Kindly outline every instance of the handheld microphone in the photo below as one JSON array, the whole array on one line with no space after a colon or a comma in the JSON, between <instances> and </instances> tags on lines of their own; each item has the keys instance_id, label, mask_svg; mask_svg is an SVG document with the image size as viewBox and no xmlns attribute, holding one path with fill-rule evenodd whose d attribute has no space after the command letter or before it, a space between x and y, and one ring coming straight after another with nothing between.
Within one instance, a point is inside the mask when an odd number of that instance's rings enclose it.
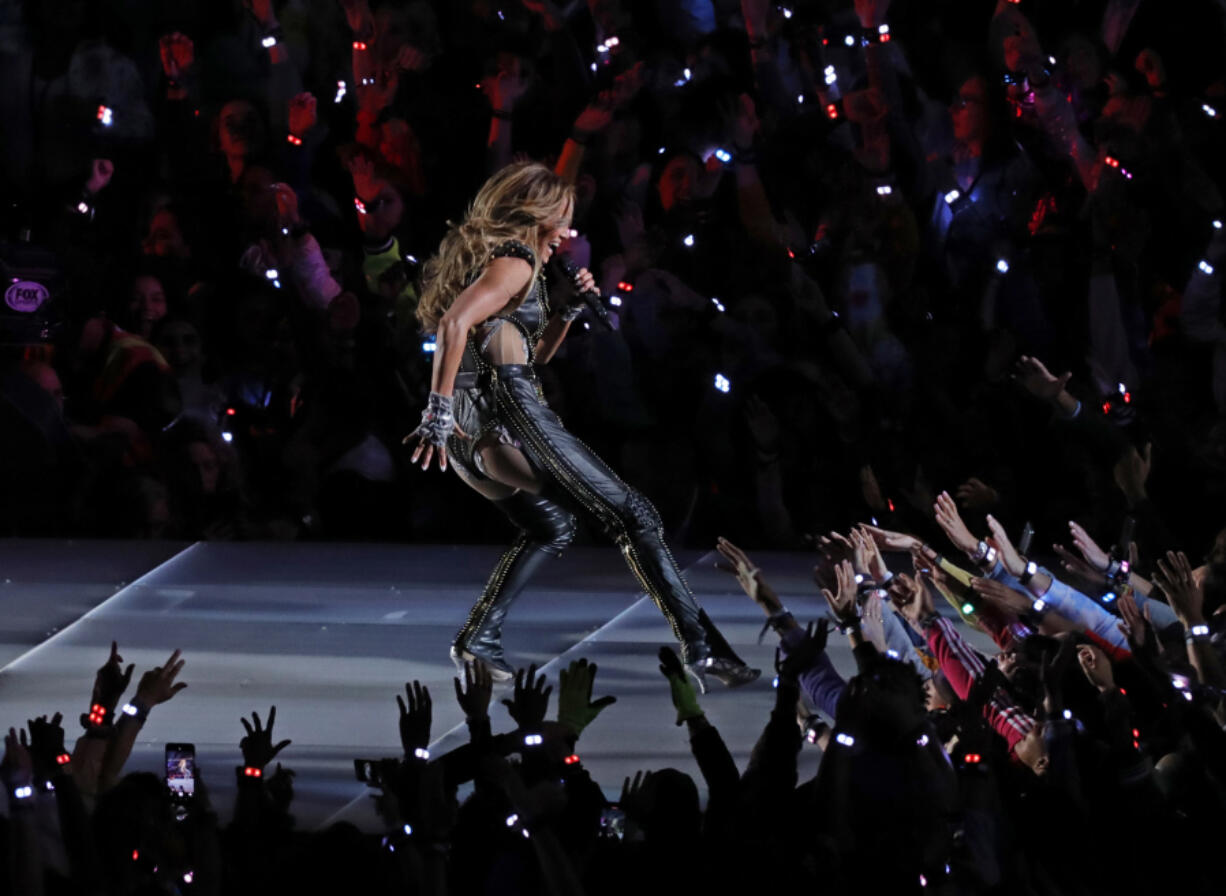
<instances>
[{"instance_id":1,"label":"handheld microphone","mask_svg":"<svg viewBox=\"0 0 1226 896\"><path fill-rule=\"evenodd\" d=\"M555 256L553 260L565 275L576 287L579 298L606 330L613 331L614 327L607 310L597 292L593 290L579 290L577 284L580 271L579 266L569 259L562 256Z\"/></svg>"}]
</instances>

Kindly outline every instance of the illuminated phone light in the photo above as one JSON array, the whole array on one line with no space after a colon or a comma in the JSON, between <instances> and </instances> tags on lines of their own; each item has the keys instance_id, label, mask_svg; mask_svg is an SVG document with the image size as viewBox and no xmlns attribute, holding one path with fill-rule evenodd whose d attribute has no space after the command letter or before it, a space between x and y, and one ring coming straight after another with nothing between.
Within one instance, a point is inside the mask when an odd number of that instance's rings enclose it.
<instances>
[{"instance_id":1,"label":"illuminated phone light","mask_svg":"<svg viewBox=\"0 0 1226 896\"><path fill-rule=\"evenodd\" d=\"M961 609L962 613L968 615L972 615L975 611L975 606L971 603L967 602L967 603L962 604Z\"/></svg>"},{"instance_id":2,"label":"illuminated phone light","mask_svg":"<svg viewBox=\"0 0 1226 896\"><path fill-rule=\"evenodd\" d=\"M1214 220L1212 223L1215 230L1221 230L1223 225L1221 220Z\"/></svg>"},{"instance_id":3,"label":"illuminated phone light","mask_svg":"<svg viewBox=\"0 0 1226 896\"><path fill-rule=\"evenodd\" d=\"M221 434L222 440L228 444L233 443L233 433L224 430Z\"/></svg>"},{"instance_id":4,"label":"illuminated phone light","mask_svg":"<svg viewBox=\"0 0 1226 896\"><path fill-rule=\"evenodd\" d=\"M1114 592L1110 591L1103 595L1102 599L1104 603L1112 603L1117 599L1117 595Z\"/></svg>"},{"instance_id":5,"label":"illuminated phone light","mask_svg":"<svg viewBox=\"0 0 1226 896\"><path fill-rule=\"evenodd\" d=\"M285 227L284 226L281 230L282 235L288 235L289 233L289 228Z\"/></svg>"},{"instance_id":6,"label":"illuminated phone light","mask_svg":"<svg viewBox=\"0 0 1226 896\"><path fill-rule=\"evenodd\" d=\"M1118 160L1113 157L1108 155L1104 160L1106 164L1110 167L1115 168L1119 168L1120 164Z\"/></svg>"},{"instance_id":7,"label":"illuminated phone light","mask_svg":"<svg viewBox=\"0 0 1226 896\"><path fill-rule=\"evenodd\" d=\"M729 379L723 375L717 373L714 378L714 387L716 390L726 394L730 392L731 385Z\"/></svg>"},{"instance_id":8,"label":"illuminated phone light","mask_svg":"<svg viewBox=\"0 0 1226 896\"><path fill-rule=\"evenodd\" d=\"M1049 56L1048 61L1050 65L1055 66L1057 63L1057 59L1053 56Z\"/></svg>"},{"instance_id":9,"label":"illuminated phone light","mask_svg":"<svg viewBox=\"0 0 1226 896\"><path fill-rule=\"evenodd\" d=\"M785 19L791 19L793 16L793 10L787 7L781 7L780 10L781 13Z\"/></svg>"},{"instance_id":10,"label":"illuminated phone light","mask_svg":"<svg viewBox=\"0 0 1226 896\"><path fill-rule=\"evenodd\" d=\"M413 833L412 827L409 823L404 824L402 829L404 834L407 836L411 836Z\"/></svg>"},{"instance_id":11,"label":"illuminated phone light","mask_svg":"<svg viewBox=\"0 0 1226 896\"><path fill-rule=\"evenodd\" d=\"M890 33L890 29L888 24L883 24L879 26L877 30L879 35L886 35Z\"/></svg>"},{"instance_id":12,"label":"illuminated phone light","mask_svg":"<svg viewBox=\"0 0 1226 896\"><path fill-rule=\"evenodd\" d=\"M597 53L604 53L608 52L608 46L603 43L597 45L596 48Z\"/></svg>"},{"instance_id":13,"label":"illuminated phone light","mask_svg":"<svg viewBox=\"0 0 1226 896\"><path fill-rule=\"evenodd\" d=\"M499 9L497 12L497 16L500 21L505 21L505 14L503 10Z\"/></svg>"},{"instance_id":14,"label":"illuminated phone light","mask_svg":"<svg viewBox=\"0 0 1226 896\"><path fill-rule=\"evenodd\" d=\"M573 765L577 764L581 761L579 755L572 753L564 758L564 764L569 765Z\"/></svg>"},{"instance_id":15,"label":"illuminated phone light","mask_svg":"<svg viewBox=\"0 0 1226 896\"><path fill-rule=\"evenodd\" d=\"M824 68L824 80L827 85L833 85L837 80L837 73L835 68L833 65L829 65Z\"/></svg>"},{"instance_id":16,"label":"illuminated phone light","mask_svg":"<svg viewBox=\"0 0 1226 896\"><path fill-rule=\"evenodd\" d=\"M772 680L772 688L778 689L779 684L779 677L775 676Z\"/></svg>"},{"instance_id":17,"label":"illuminated phone light","mask_svg":"<svg viewBox=\"0 0 1226 896\"><path fill-rule=\"evenodd\" d=\"M524 736L524 742L525 746L540 746L543 742L543 737L539 734L529 734Z\"/></svg>"},{"instance_id":18,"label":"illuminated phone light","mask_svg":"<svg viewBox=\"0 0 1226 896\"><path fill-rule=\"evenodd\" d=\"M422 351L425 353L434 353L437 349L437 344L433 341L424 341L421 346Z\"/></svg>"},{"instance_id":19,"label":"illuminated phone light","mask_svg":"<svg viewBox=\"0 0 1226 896\"><path fill-rule=\"evenodd\" d=\"M530 837L529 831L526 829L522 829L521 832L522 836L526 839L529 839Z\"/></svg>"},{"instance_id":20,"label":"illuminated phone light","mask_svg":"<svg viewBox=\"0 0 1226 896\"><path fill-rule=\"evenodd\" d=\"M715 150L714 155L721 163L726 164L732 161L732 155L726 150L721 148Z\"/></svg>"},{"instance_id":21,"label":"illuminated phone light","mask_svg":"<svg viewBox=\"0 0 1226 896\"><path fill-rule=\"evenodd\" d=\"M264 48L271 48L277 44L277 40L275 36L269 35L262 39L261 43Z\"/></svg>"},{"instance_id":22,"label":"illuminated phone light","mask_svg":"<svg viewBox=\"0 0 1226 896\"><path fill-rule=\"evenodd\" d=\"M982 759L981 755L977 753L969 753L965 755L964 760L967 764L977 764L981 763Z\"/></svg>"},{"instance_id":23,"label":"illuminated phone light","mask_svg":"<svg viewBox=\"0 0 1226 896\"><path fill-rule=\"evenodd\" d=\"M104 105L99 105L96 116L98 121L104 126L111 126L113 123L113 109Z\"/></svg>"},{"instance_id":24,"label":"illuminated phone light","mask_svg":"<svg viewBox=\"0 0 1226 896\"><path fill-rule=\"evenodd\" d=\"M194 872L190 870L184 873L182 877L184 883L188 884L192 884L194 880Z\"/></svg>"},{"instance_id":25,"label":"illuminated phone light","mask_svg":"<svg viewBox=\"0 0 1226 896\"><path fill-rule=\"evenodd\" d=\"M864 582L865 577L861 574L855 574L854 578L855 584L860 584Z\"/></svg>"},{"instance_id":26,"label":"illuminated phone light","mask_svg":"<svg viewBox=\"0 0 1226 896\"><path fill-rule=\"evenodd\" d=\"M357 41L355 40L352 45L353 50L358 51L365 51L369 48L365 41Z\"/></svg>"},{"instance_id":27,"label":"illuminated phone light","mask_svg":"<svg viewBox=\"0 0 1226 896\"><path fill-rule=\"evenodd\" d=\"M89 213L90 209L89 205L83 201L77 204L77 210L79 214L85 215Z\"/></svg>"},{"instance_id":28,"label":"illuminated phone light","mask_svg":"<svg viewBox=\"0 0 1226 896\"><path fill-rule=\"evenodd\" d=\"M414 749L414 757L423 760L429 760L430 756L429 749L419 747Z\"/></svg>"},{"instance_id":29,"label":"illuminated phone light","mask_svg":"<svg viewBox=\"0 0 1226 896\"><path fill-rule=\"evenodd\" d=\"M1002 274L1008 273L1010 267L1009 262L1005 259L1002 258L997 260L995 267L998 272Z\"/></svg>"},{"instance_id":30,"label":"illuminated phone light","mask_svg":"<svg viewBox=\"0 0 1226 896\"><path fill-rule=\"evenodd\" d=\"M634 288L633 284L625 281L619 281L617 285L618 289L624 292L632 292Z\"/></svg>"},{"instance_id":31,"label":"illuminated phone light","mask_svg":"<svg viewBox=\"0 0 1226 896\"><path fill-rule=\"evenodd\" d=\"M265 271L265 277L269 280L276 280L279 276L278 270L274 268L271 268Z\"/></svg>"},{"instance_id":32,"label":"illuminated phone light","mask_svg":"<svg viewBox=\"0 0 1226 896\"><path fill-rule=\"evenodd\" d=\"M900 654L895 650L891 649L887 649L886 654L889 658L897 660L900 659Z\"/></svg>"},{"instance_id":33,"label":"illuminated phone light","mask_svg":"<svg viewBox=\"0 0 1226 896\"><path fill-rule=\"evenodd\" d=\"M876 191L879 196L888 196L892 194L892 187L888 185L881 185L876 187Z\"/></svg>"},{"instance_id":34,"label":"illuminated phone light","mask_svg":"<svg viewBox=\"0 0 1226 896\"><path fill-rule=\"evenodd\" d=\"M303 139L293 134L287 134L287 141L292 145L297 146L301 146L303 143Z\"/></svg>"},{"instance_id":35,"label":"illuminated phone light","mask_svg":"<svg viewBox=\"0 0 1226 896\"><path fill-rule=\"evenodd\" d=\"M674 82L674 87L683 87L686 83L686 79L679 79ZM594 63L592 66L593 71L595 71L596 67Z\"/></svg>"},{"instance_id":36,"label":"illuminated phone light","mask_svg":"<svg viewBox=\"0 0 1226 896\"><path fill-rule=\"evenodd\" d=\"M1205 260L1201 260L1198 265L1199 270L1208 275L1212 275L1214 272L1214 268Z\"/></svg>"},{"instance_id":37,"label":"illuminated phone light","mask_svg":"<svg viewBox=\"0 0 1226 896\"><path fill-rule=\"evenodd\" d=\"M833 120L837 120L839 116L839 112L837 104L833 103L828 103L825 108L826 113L829 119Z\"/></svg>"},{"instance_id":38,"label":"illuminated phone light","mask_svg":"<svg viewBox=\"0 0 1226 896\"><path fill-rule=\"evenodd\" d=\"M803 94L798 94L797 97L797 103L799 104L803 104L805 99Z\"/></svg>"},{"instance_id":39,"label":"illuminated phone light","mask_svg":"<svg viewBox=\"0 0 1226 896\"><path fill-rule=\"evenodd\" d=\"M916 742L917 746L922 747L927 746L929 742L929 738L927 734L921 734Z\"/></svg>"},{"instance_id":40,"label":"illuminated phone light","mask_svg":"<svg viewBox=\"0 0 1226 896\"><path fill-rule=\"evenodd\" d=\"M692 77L691 69L687 67L683 69L683 77L686 82L690 81Z\"/></svg>"},{"instance_id":41,"label":"illuminated phone light","mask_svg":"<svg viewBox=\"0 0 1226 896\"><path fill-rule=\"evenodd\" d=\"M409 262L410 264L417 265L419 262L415 256L411 254L406 254L404 257L405 261Z\"/></svg>"},{"instance_id":42,"label":"illuminated phone light","mask_svg":"<svg viewBox=\"0 0 1226 896\"><path fill-rule=\"evenodd\" d=\"M845 36L844 41L845 46L849 47L853 47L856 42L854 35L849 34Z\"/></svg>"},{"instance_id":43,"label":"illuminated phone light","mask_svg":"<svg viewBox=\"0 0 1226 896\"><path fill-rule=\"evenodd\" d=\"M374 77L364 77L360 79L360 84L363 86L373 86L376 82Z\"/></svg>"},{"instance_id":44,"label":"illuminated phone light","mask_svg":"<svg viewBox=\"0 0 1226 896\"><path fill-rule=\"evenodd\" d=\"M1042 599L1036 599L1032 605L1035 612L1043 612L1046 608L1046 602Z\"/></svg>"},{"instance_id":45,"label":"illuminated phone light","mask_svg":"<svg viewBox=\"0 0 1226 896\"><path fill-rule=\"evenodd\" d=\"M610 295L608 300L610 305L615 307L619 307L623 304L622 300L619 296L615 295Z\"/></svg>"},{"instance_id":46,"label":"illuminated phone light","mask_svg":"<svg viewBox=\"0 0 1226 896\"><path fill-rule=\"evenodd\" d=\"M340 80L337 83L337 92L333 103L340 103L346 94L347 90L346 81Z\"/></svg>"},{"instance_id":47,"label":"illuminated phone light","mask_svg":"<svg viewBox=\"0 0 1226 896\"><path fill-rule=\"evenodd\" d=\"M720 302L718 298L712 296L711 302L720 313L726 312L726 307Z\"/></svg>"},{"instance_id":48,"label":"illuminated phone light","mask_svg":"<svg viewBox=\"0 0 1226 896\"><path fill-rule=\"evenodd\" d=\"M1186 700L1190 702L1194 699L1193 694L1189 691L1183 691L1183 695Z\"/></svg>"},{"instance_id":49,"label":"illuminated phone light","mask_svg":"<svg viewBox=\"0 0 1226 896\"><path fill-rule=\"evenodd\" d=\"M1206 637L1210 634L1210 630L1208 624L1198 624L1190 627L1189 634L1194 637Z\"/></svg>"},{"instance_id":50,"label":"illuminated phone light","mask_svg":"<svg viewBox=\"0 0 1226 896\"><path fill-rule=\"evenodd\" d=\"M517 824L519 820L519 816L513 813L506 818L506 827L513 828Z\"/></svg>"},{"instance_id":51,"label":"illuminated phone light","mask_svg":"<svg viewBox=\"0 0 1226 896\"><path fill-rule=\"evenodd\" d=\"M688 234L682 240L683 244L687 247L693 247L695 243L695 238L693 234Z\"/></svg>"},{"instance_id":52,"label":"illuminated phone light","mask_svg":"<svg viewBox=\"0 0 1226 896\"><path fill-rule=\"evenodd\" d=\"M584 323L583 321L583 329L586 330L591 330L590 323L585 321Z\"/></svg>"},{"instance_id":53,"label":"illuminated phone light","mask_svg":"<svg viewBox=\"0 0 1226 896\"><path fill-rule=\"evenodd\" d=\"M15 798L19 800L31 798L33 795L33 790L32 786L26 785L14 789L13 794Z\"/></svg>"},{"instance_id":54,"label":"illuminated phone light","mask_svg":"<svg viewBox=\"0 0 1226 896\"><path fill-rule=\"evenodd\" d=\"M618 46L620 42L618 36L611 36L605 40L606 45L611 48Z\"/></svg>"},{"instance_id":55,"label":"illuminated phone light","mask_svg":"<svg viewBox=\"0 0 1226 896\"><path fill-rule=\"evenodd\" d=\"M657 152L658 155L663 155L666 151L666 147L662 146L659 146Z\"/></svg>"},{"instance_id":56,"label":"illuminated phone light","mask_svg":"<svg viewBox=\"0 0 1226 896\"><path fill-rule=\"evenodd\" d=\"M925 876L921 873L919 876L920 887L927 887L927 880Z\"/></svg>"},{"instance_id":57,"label":"illuminated phone light","mask_svg":"<svg viewBox=\"0 0 1226 896\"><path fill-rule=\"evenodd\" d=\"M848 747L855 745L855 738L851 735L841 732L836 735L836 740L838 744Z\"/></svg>"},{"instance_id":58,"label":"illuminated phone light","mask_svg":"<svg viewBox=\"0 0 1226 896\"><path fill-rule=\"evenodd\" d=\"M71 760L71 755L66 752L58 755L55 758L56 764L62 766L68 764Z\"/></svg>"},{"instance_id":59,"label":"illuminated phone light","mask_svg":"<svg viewBox=\"0 0 1226 896\"><path fill-rule=\"evenodd\" d=\"M1208 104L1202 104L1202 109L1208 117L1212 118L1216 118L1218 114L1217 110L1212 106Z\"/></svg>"},{"instance_id":60,"label":"illuminated phone light","mask_svg":"<svg viewBox=\"0 0 1226 896\"><path fill-rule=\"evenodd\" d=\"M261 778L263 773L261 768L257 767L244 767L243 772L244 776L258 779Z\"/></svg>"},{"instance_id":61,"label":"illuminated phone light","mask_svg":"<svg viewBox=\"0 0 1226 896\"><path fill-rule=\"evenodd\" d=\"M962 195L958 189L953 189L945 194L944 199L948 205L953 205Z\"/></svg>"},{"instance_id":62,"label":"illuminated phone light","mask_svg":"<svg viewBox=\"0 0 1226 896\"><path fill-rule=\"evenodd\" d=\"M363 215L367 213L365 205L359 198L355 197L354 202L354 206L358 213Z\"/></svg>"}]
</instances>

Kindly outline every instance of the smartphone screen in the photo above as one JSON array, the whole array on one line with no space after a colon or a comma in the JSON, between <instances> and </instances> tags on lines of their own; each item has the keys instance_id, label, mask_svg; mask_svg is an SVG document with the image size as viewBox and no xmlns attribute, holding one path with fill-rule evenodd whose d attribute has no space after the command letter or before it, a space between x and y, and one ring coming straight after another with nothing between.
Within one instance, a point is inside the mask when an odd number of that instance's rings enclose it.
<instances>
[{"instance_id":1,"label":"smartphone screen","mask_svg":"<svg viewBox=\"0 0 1226 896\"><path fill-rule=\"evenodd\" d=\"M624 837L625 829L625 813L615 804L606 807L602 812L600 820L600 830L602 835L620 840Z\"/></svg>"},{"instance_id":2,"label":"smartphone screen","mask_svg":"<svg viewBox=\"0 0 1226 896\"><path fill-rule=\"evenodd\" d=\"M188 799L194 796L195 774L195 751L194 744L186 743L167 743L165 750L166 784L171 796L177 799Z\"/></svg>"}]
</instances>

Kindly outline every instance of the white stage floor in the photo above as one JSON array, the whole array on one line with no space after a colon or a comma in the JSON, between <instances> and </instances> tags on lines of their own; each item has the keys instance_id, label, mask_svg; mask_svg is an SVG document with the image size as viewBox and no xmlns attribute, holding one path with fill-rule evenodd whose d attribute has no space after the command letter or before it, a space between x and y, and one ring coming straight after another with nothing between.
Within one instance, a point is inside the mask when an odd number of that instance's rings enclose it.
<instances>
[{"instance_id":1,"label":"white stage floor","mask_svg":"<svg viewBox=\"0 0 1226 896\"><path fill-rule=\"evenodd\" d=\"M427 683L434 700L432 748L436 755L467 737L454 696L447 648L500 552L501 547L290 543L166 543L0 541L0 725L6 730L38 715L62 712L70 739L80 732L75 720L88 704L94 674L116 639L125 661L137 663L134 679L181 647L187 689L151 714L127 769L160 772L166 741L194 742L199 765L223 820L229 817L242 716L277 705L276 738L294 741L277 759L296 771L294 809L300 828L316 827L341 818L373 830L377 826L366 787L354 780L352 759L398 755L396 696L412 678ZM556 683L556 671L580 656L600 664L595 693L619 698L584 734L577 749L595 779L615 798L624 777L642 768L677 767L701 781L683 728L676 728L667 685L657 670L656 651L673 640L661 614L640 592L614 547L575 549L549 567L513 610L503 641L513 664L542 666ZM764 672L756 684L734 691L716 689L701 702L742 767L771 710L774 636L757 645L762 613L741 593L732 577L714 568L714 554L679 557L698 599L741 655ZM758 553L753 556L798 618L813 618L825 609L810 579L811 555ZM848 675L855 667L844 639L830 638L833 662ZM496 695L491 712L496 732L514 727ZM815 769L819 754L811 748L802 756L802 775Z\"/></svg>"}]
</instances>

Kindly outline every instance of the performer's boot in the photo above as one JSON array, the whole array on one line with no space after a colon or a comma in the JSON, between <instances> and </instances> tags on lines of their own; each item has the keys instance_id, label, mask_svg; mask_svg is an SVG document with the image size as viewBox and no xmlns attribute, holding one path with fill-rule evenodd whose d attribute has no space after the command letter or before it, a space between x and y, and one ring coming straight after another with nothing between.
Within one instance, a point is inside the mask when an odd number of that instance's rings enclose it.
<instances>
[{"instance_id":1,"label":"performer's boot","mask_svg":"<svg viewBox=\"0 0 1226 896\"><path fill-rule=\"evenodd\" d=\"M706 660L695 664L695 668L686 670L699 681L700 687L705 694L706 687L702 674L710 675L731 688L752 682L760 676L760 670L748 666L736 653L709 617L705 610L699 610L699 619L711 651Z\"/></svg>"},{"instance_id":2,"label":"performer's boot","mask_svg":"<svg viewBox=\"0 0 1226 896\"><path fill-rule=\"evenodd\" d=\"M458 633L451 649L451 657L462 675L465 663L479 662L486 667L495 682L504 682L514 678L514 669L506 662L501 643L501 628L510 607L546 559L559 556L575 535L575 519L571 513L549 499L524 492L520 492L496 504L522 531L495 567L480 597L472 609L465 624Z\"/></svg>"},{"instance_id":3,"label":"performer's boot","mask_svg":"<svg viewBox=\"0 0 1226 896\"><path fill-rule=\"evenodd\" d=\"M746 665L734 652L706 614L700 609L664 541L661 521L653 505L642 495L632 490L626 513L628 526L617 540L628 563L642 586L664 615L680 644L683 663L703 694L707 691L707 675L730 687L740 686L758 679L760 671Z\"/></svg>"}]
</instances>

